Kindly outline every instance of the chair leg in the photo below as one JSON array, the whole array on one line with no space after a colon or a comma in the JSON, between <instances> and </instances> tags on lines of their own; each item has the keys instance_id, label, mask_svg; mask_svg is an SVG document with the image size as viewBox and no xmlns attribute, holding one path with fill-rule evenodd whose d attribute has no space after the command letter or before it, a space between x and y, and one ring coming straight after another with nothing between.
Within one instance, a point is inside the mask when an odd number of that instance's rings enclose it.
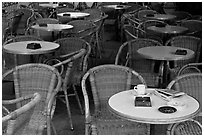
<instances>
[{"instance_id":1,"label":"chair leg","mask_svg":"<svg viewBox=\"0 0 204 137\"><path fill-rule=\"evenodd\" d=\"M72 87L73 86L74 93L77 101L82 115L84 114L84 111L83 111L81 103L75 86L73 83Z\"/></svg>"},{"instance_id":2,"label":"chair leg","mask_svg":"<svg viewBox=\"0 0 204 137\"><path fill-rule=\"evenodd\" d=\"M56 135L57 135L56 129L52 121L51 122L51 126L53 130L55 136Z\"/></svg>"},{"instance_id":3,"label":"chair leg","mask_svg":"<svg viewBox=\"0 0 204 137\"><path fill-rule=\"evenodd\" d=\"M69 121L71 130L75 129L73 127L73 125L71 115L70 107L68 98L67 91L64 91L65 98L67 110L68 116Z\"/></svg>"}]
</instances>

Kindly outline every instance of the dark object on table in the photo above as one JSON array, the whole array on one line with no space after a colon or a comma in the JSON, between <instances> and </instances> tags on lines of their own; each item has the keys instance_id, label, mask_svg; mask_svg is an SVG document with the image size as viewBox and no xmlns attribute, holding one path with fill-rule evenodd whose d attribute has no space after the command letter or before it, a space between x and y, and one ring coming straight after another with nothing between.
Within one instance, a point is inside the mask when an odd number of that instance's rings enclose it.
<instances>
[{"instance_id":1,"label":"dark object on table","mask_svg":"<svg viewBox=\"0 0 204 137\"><path fill-rule=\"evenodd\" d=\"M168 114L176 112L178 110L176 108L169 106L163 106L158 109L158 110L163 113L168 113L166 114L170 113Z\"/></svg>"},{"instance_id":2,"label":"dark object on table","mask_svg":"<svg viewBox=\"0 0 204 137\"><path fill-rule=\"evenodd\" d=\"M186 50L182 50L178 49L179 50L176 50L175 54L178 55L186 55L187 53L187 51Z\"/></svg>"},{"instance_id":3,"label":"dark object on table","mask_svg":"<svg viewBox=\"0 0 204 137\"><path fill-rule=\"evenodd\" d=\"M156 27L165 27L167 25L165 24L156 24Z\"/></svg>"},{"instance_id":4,"label":"dark object on table","mask_svg":"<svg viewBox=\"0 0 204 137\"><path fill-rule=\"evenodd\" d=\"M30 43L28 44L27 45L27 49L37 49L41 48L41 45L38 43Z\"/></svg>"},{"instance_id":5,"label":"dark object on table","mask_svg":"<svg viewBox=\"0 0 204 137\"><path fill-rule=\"evenodd\" d=\"M146 17L154 17L154 14L147 14Z\"/></svg>"},{"instance_id":6,"label":"dark object on table","mask_svg":"<svg viewBox=\"0 0 204 137\"><path fill-rule=\"evenodd\" d=\"M138 107L151 107L151 102L150 97L136 97L135 100L135 106Z\"/></svg>"},{"instance_id":7,"label":"dark object on table","mask_svg":"<svg viewBox=\"0 0 204 137\"><path fill-rule=\"evenodd\" d=\"M63 16L71 16L71 14L63 14Z\"/></svg>"},{"instance_id":8,"label":"dark object on table","mask_svg":"<svg viewBox=\"0 0 204 137\"><path fill-rule=\"evenodd\" d=\"M117 5L117 8L123 8L123 5Z\"/></svg>"},{"instance_id":9,"label":"dark object on table","mask_svg":"<svg viewBox=\"0 0 204 137\"><path fill-rule=\"evenodd\" d=\"M42 23L38 25L41 27L47 27L47 24L46 23Z\"/></svg>"}]
</instances>

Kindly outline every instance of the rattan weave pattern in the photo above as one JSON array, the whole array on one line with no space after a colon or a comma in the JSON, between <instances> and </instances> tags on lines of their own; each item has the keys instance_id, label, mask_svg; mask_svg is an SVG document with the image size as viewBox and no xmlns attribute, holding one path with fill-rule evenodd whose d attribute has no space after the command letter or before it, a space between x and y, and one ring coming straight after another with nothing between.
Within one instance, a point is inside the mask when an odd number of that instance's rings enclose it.
<instances>
[{"instance_id":1,"label":"rattan weave pattern","mask_svg":"<svg viewBox=\"0 0 204 137\"><path fill-rule=\"evenodd\" d=\"M45 124L43 125L38 125L41 126L47 126L47 134L51 134L50 124L52 116L53 116L55 108L55 96L59 90L61 86L61 77L59 73L54 67L43 64L34 63L32 64L27 64L18 66L10 70L4 74L3 74L2 78L3 80L10 75L13 75L14 84L15 88L15 94L16 98L17 98L38 92L41 96L41 101L36 105L35 110L34 116L36 123L39 122L39 124ZM21 107L19 106L21 105L17 104L17 108Z\"/></svg>"},{"instance_id":2,"label":"rattan weave pattern","mask_svg":"<svg viewBox=\"0 0 204 137\"><path fill-rule=\"evenodd\" d=\"M146 85L146 83L142 77L141 75L131 69L128 68L123 66L115 65L102 65L93 68L88 71L84 76L82 80L82 89L84 97L85 103L85 134L108 134L106 135L115 134L115 135L122 134L124 135L129 134L149 134L149 126L148 124L144 124L133 122L121 119L118 117L112 114L108 109L108 99L113 95L121 91L125 90L130 89L131 83L131 78L133 77L137 78L139 82L134 84L140 84L142 83ZM91 85L91 89L93 97L94 105L94 109L93 114L91 111L90 113L89 104L90 98L88 97L87 90L87 81L89 81Z\"/></svg>"},{"instance_id":3,"label":"rattan weave pattern","mask_svg":"<svg viewBox=\"0 0 204 137\"><path fill-rule=\"evenodd\" d=\"M18 98L11 100L3 100L2 103L3 105L10 105L18 103L22 104L21 105L21 107L11 112L7 111L7 114L2 116L2 134L10 135L14 134L19 135L38 134L42 134L43 129L42 125L40 128L39 126L36 122L32 120L35 115L34 116L35 111L35 107L39 102L41 97L39 93L35 93L30 95L29 95ZM2 107L5 108L4 106Z\"/></svg>"}]
</instances>

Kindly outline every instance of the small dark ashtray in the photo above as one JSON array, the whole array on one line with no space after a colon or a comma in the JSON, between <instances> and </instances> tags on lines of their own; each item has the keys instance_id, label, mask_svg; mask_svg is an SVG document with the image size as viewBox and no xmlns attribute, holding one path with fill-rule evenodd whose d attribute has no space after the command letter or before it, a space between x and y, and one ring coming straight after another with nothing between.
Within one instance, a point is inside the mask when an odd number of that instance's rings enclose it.
<instances>
[{"instance_id":1,"label":"small dark ashtray","mask_svg":"<svg viewBox=\"0 0 204 137\"><path fill-rule=\"evenodd\" d=\"M158 110L163 113L167 113L168 114L176 112L178 110L176 108L169 106L163 106L158 109Z\"/></svg>"},{"instance_id":2,"label":"small dark ashtray","mask_svg":"<svg viewBox=\"0 0 204 137\"><path fill-rule=\"evenodd\" d=\"M63 14L63 16L71 16L71 14Z\"/></svg>"},{"instance_id":3,"label":"small dark ashtray","mask_svg":"<svg viewBox=\"0 0 204 137\"><path fill-rule=\"evenodd\" d=\"M47 24L46 23L42 23L38 25L41 27L47 27Z\"/></svg>"},{"instance_id":4,"label":"small dark ashtray","mask_svg":"<svg viewBox=\"0 0 204 137\"><path fill-rule=\"evenodd\" d=\"M138 107L140 106L141 107L151 107L151 101L150 97L136 97L135 100L135 106L139 106Z\"/></svg>"},{"instance_id":5,"label":"small dark ashtray","mask_svg":"<svg viewBox=\"0 0 204 137\"><path fill-rule=\"evenodd\" d=\"M42 46L38 43L30 43L28 44L27 45L27 49L40 49L41 47Z\"/></svg>"},{"instance_id":6,"label":"small dark ashtray","mask_svg":"<svg viewBox=\"0 0 204 137\"><path fill-rule=\"evenodd\" d=\"M154 17L154 14L147 14L146 17Z\"/></svg>"},{"instance_id":7,"label":"small dark ashtray","mask_svg":"<svg viewBox=\"0 0 204 137\"><path fill-rule=\"evenodd\" d=\"M123 5L117 5L118 8L123 8Z\"/></svg>"},{"instance_id":8,"label":"small dark ashtray","mask_svg":"<svg viewBox=\"0 0 204 137\"><path fill-rule=\"evenodd\" d=\"M187 53L187 51L186 50L182 50L178 49L179 50L176 50L175 54L178 55L186 55Z\"/></svg>"},{"instance_id":9,"label":"small dark ashtray","mask_svg":"<svg viewBox=\"0 0 204 137\"><path fill-rule=\"evenodd\" d=\"M165 24L156 24L156 27L165 27L167 25Z\"/></svg>"}]
</instances>

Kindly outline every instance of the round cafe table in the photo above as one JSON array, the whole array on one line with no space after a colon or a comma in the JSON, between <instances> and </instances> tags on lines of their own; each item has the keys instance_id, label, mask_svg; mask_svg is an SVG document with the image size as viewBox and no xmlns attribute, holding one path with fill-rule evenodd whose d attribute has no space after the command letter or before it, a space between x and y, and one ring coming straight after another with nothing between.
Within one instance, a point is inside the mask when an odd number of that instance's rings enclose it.
<instances>
[{"instance_id":1,"label":"round cafe table","mask_svg":"<svg viewBox=\"0 0 204 137\"><path fill-rule=\"evenodd\" d=\"M48 31L49 33L49 31L52 32L52 39L54 40L55 39L54 36L54 32L59 32L60 35L59 35L61 38L61 33L63 30L67 30L73 28L73 26L72 25L64 24L47 24L47 26L41 26L38 24L31 26L32 30L33 29L39 30L36 32L38 32L38 36L40 36L39 31L40 30Z\"/></svg>"},{"instance_id":2,"label":"round cafe table","mask_svg":"<svg viewBox=\"0 0 204 137\"><path fill-rule=\"evenodd\" d=\"M15 42L7 44L3 46L3 50L8 53L14 54L14 58L15 66L17 66L17 60L16 55L31 55L44 54L53 52L60 47L60 45L56 43L44 41L23 41L21 42ZM29 43L36 43L40 44L41 48L37 49L29 49L27 48L27 44L31 44Z\"/></svg>"},{"instance_id":3,"label":"round cafe table","mask_svg":"<svg viewBox=\"0 0 204 137\"><path fill-rule=\"evenodd\" d=\"M147 59L156 60L162 61L163 70L162 75L163 73L162 84L160 81L160 86L165 88L168 82L168 81L167 77L169 68L169 61L184 60L190 59L194 57L195 52L189 49L179 47L167 46L152 46L150 47L144 47L137 50L138 53L143 57ZM178 55L174 53L178 50L184 50L188 53L185 55Z\"/></svg>"},{"instance_id":4,"label":"round cafe table","mask_svg":"<svg viewBox=\"0 0 204 137\"><path fill-rule=\"evenodd\" d=\"M148 19L154 20L167 21L175 19L177 17L175 15L165 14L153 14L153 16L151 16L145 15L144 17Z\"/></svg>"},{"instance_id":5,"label":"round cafe table","mask_svg":"<svg viewBox=\"0 0 204 137\"><path fill-rule=\"evenodd\" d=\"M166 25L167 26L162 27L164 26L160 27L156 26L151 26L147 27L148 32L149 31L152 31L156 33L159 33L163 35L163 44L165 44L166 40L173 36L174 36L178 35L183 34L188 31L188 28L182 27L182 26Z\"/></svg>"},{"instance_id":6,"label":"round cafe table","mask_svg":"<svg viewBox=\"0 0 204 137\"><path fill-rule=\"evenodd\" d=\"M57 14L59 17L63 17L75 19L82 18L83 18L91 15L89 13L77 12L66 12Z\"/></svg>"},{"instance_id":7,"label":"round cafe table","mask_svg":"<svg viewBox=\"0 0 204 137\"><path fill-rule=\"evenodd\" d=\"M184 104L181 108L181 106L173 106L177 111L173 113L163 113L158 110L159 108L163 106L167 106L167 101L158 96L154 94L155 89L154 89L148 88L150 89L146 89L146 92L150 94L146 96L149 96L151 101L151 107L136 107L134 102L135 98L135 95L131 94L135 91L133 90L129 90L120 92L110 97L108 101L109 108L111 112L120 117L128 120L138 122L152 124L169 124L186 121L187 120L194 117L198 114L199 110L199 104L197 100L192 97L188 95L184 95L178 98L176 98Z\"/></svg>"}]
</instances>

